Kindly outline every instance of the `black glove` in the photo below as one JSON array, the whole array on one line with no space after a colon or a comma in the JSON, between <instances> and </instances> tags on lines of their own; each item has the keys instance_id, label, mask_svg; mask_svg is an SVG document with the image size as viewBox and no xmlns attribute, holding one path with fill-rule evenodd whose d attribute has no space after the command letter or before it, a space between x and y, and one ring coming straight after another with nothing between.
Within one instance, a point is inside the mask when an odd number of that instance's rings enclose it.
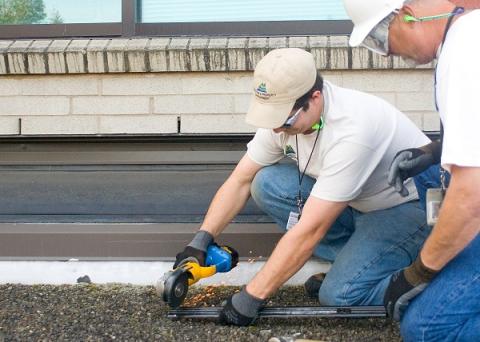
<instances>
[{"instance_id":1,"label":"black glove","mask_svg":"<svg viewBox=\"0 0 480 342\"><path fill-rule=\"evenodd\" d=\"M201 266L205 266L206 252L209 245L213 243L213 236L209 233L203 230L199 230L196 234L191 242L186 247L184 250L176 255L176 260L174 264L173 269L189 261L193 261L197 263Z\"/></svg>"},{"instance_id":2,"label":"black glove","mask_svg":"<svg viewBox=\"0 0 480 342\"><path fill-rule=\"evenodd\" d=\"M225 303L219 317L220 323L228 325L247 326L253 323L258 316L258 312L263 308L265 301L251 295L246 291L246 287L243 287L241 291L228 298Z\"/></svg>"},{"instance_id":3,"label":"black glove","mask_svg":"<svg viewBox=\"0 0 480 342\"><path fill-rule=\"evenodd\" d=\"M387 316L395 320L400 321L405 311L411 300L424 290L436 274L437 272L426 267L419 256L412 265L404 269L393 274L384 296L384 305L387 312Z\"/></svg>"},{"instance_id":4,"label":"black glove","mask_svg":"<svg viewBox=\"0 0 480 342\"><path fill-rule=\"evenodd\" d=\"M391 186L394 186L396 191L403 197L407 196L409 192L403 184L405 180L414 176L426 170L431 166L440 162L441 152L442 146L439 140L419 148L412 148L400 151L396 154L389 169L388 182Z\"/></svg>"},{"instance_id":5,"label":"black glove","mask_svg":"<svg viewBox=\"0 0 480 342\"><path fill-rule=\"evenodd\" d=\"M176 268L181 265L186 263L187 262L192 261L197 263L201 266L205 266L206 252L192 247L191 246L187 246L184 250L176 255L176 260L172 268Z\"/></svg>"}]
</instances>

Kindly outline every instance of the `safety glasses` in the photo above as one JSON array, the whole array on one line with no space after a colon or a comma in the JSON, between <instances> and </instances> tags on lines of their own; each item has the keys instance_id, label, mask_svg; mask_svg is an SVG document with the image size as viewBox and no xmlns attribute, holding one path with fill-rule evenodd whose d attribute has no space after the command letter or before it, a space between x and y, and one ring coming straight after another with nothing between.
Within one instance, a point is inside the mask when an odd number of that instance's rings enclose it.
<instances>
[{"instance_id":1,"label":"safety glasses","mask_svg":"<svg viewBox=\"0 0 480 342\"><path fill-rule=\"evenodd\" d=\"M389 52L389 44L388 39L389 31L389 27L395 16L399 12L396 10L391 13L375 26L369 33L362 43L362 46L372 51L381 55L388 56Z\"/></svg>"},{"instance_id":2,"label":"safety glasses","mask_svg":"<svg viewBox=\"0 0 480 342\"><path fill-rule=\"evenodd\" d=\"M300 107L295 113L295 114L289 117L286 121L281 127L282 128L289 128L294 125L297 120L300 113L303 108L304 107Z\"/></svg>"}]
</instances>

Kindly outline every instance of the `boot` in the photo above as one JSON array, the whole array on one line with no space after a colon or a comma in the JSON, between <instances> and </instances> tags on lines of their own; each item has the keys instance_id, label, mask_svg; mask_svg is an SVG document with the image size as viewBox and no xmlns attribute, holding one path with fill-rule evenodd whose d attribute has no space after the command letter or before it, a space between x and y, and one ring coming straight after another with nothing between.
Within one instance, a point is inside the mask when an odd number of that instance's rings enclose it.
<instances>
[{"instance_id":1,"label":"boot","mask_svg":"<svg viewBox=\"0 0 480 342\"><path fill-rule=\"evenodd\" d=\"M319 290L326 275L325 273L319 273L311 276L304 284L305 291L308 296L309 297L318 299Z\"/></svg>"}]
</instances>

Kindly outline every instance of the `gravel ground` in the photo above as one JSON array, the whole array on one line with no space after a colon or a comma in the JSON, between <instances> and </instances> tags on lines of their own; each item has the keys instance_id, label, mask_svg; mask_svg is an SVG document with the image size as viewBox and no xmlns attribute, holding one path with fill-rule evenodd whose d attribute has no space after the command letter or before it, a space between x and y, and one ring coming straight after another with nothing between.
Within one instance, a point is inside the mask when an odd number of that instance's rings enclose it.
<instances>
[{"instance_id":1,"label":"gravel ground","mask_svg":"<svg viewBox=\"0 0 480 342\"><path fill-rule=\"evenodd\" d=\"M114 284L106 285L84 284L59 286L43 285L28 286L7 284L0 286L0 342L7 341L176 341L291 341L302 339L312 339L326 341L400 341L398 325L383 319L260 319L255 326L244 328L220 326L212 322L187 320L173 321L165 317L169 308L156 296L153 286L133 286ZM192 288L185 303L189 306L206 306L219 305L221 301L239 288L220 287ZM270 300L269 305L316 305L314 301L305 299L302 287L284 287Z\"/></svg>"}]
</instances>

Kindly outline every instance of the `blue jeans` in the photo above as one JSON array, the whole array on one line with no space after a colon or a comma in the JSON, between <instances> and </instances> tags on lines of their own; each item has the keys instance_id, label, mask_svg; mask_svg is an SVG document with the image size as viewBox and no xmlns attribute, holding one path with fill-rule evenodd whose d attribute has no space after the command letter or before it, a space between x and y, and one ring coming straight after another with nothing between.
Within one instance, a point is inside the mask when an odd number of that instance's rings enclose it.
<instances>
[{"instance_id":1,"label":"blue jeans","mask_svg":"<svg viewBox=\"0 0 480 342\"><path fill-rule=\"evenodd\" d=\"M401 322L401 331L404 341L480 341L480 236L477 236L471 243L438 274L425 290L410 303ZM425 199L425 193L428 188L440 186L439 171L439 165L435 165L414 178L420 198ZM450 178L448 174L447 185Z\"/></svg>"},{"instance_id":2,"label":"blue jeans","mask_svg":"<svg viewBox=\"0 0 480 342\"><path fill-rule=\"evenodd\" d=\"M412 301L407 309L401 322L401 333L404 341L463 341L467 342L480 341L480 236L478 236L438 274L423 292Z\"/></svg>"},{"instance_id":3,"label":"blue jeans","mask_svg":"<svg viewBox=\"0 0 480 342\"><path fill-rule=\"evenodd\" d=\"M409 265L415 260L420 249L430 230L426 223L425 212L420 208L418 200L387 209L364 213L348 207L343 211L313 252L316 256L334 263L325 278L319 292L319 300L322 305L382 305L385 290L388 284L391 274ZM252 184L251 193L258 206L276 221L281 228L285 229L291 211L297 212L296 201L298 190L298 177L296 165L286 164L276 164L261 169L257 174ZM305 176L302 185L302 193L304 200L308 197L315 182L313 178Z\"/></svg>"}]
</instances>

